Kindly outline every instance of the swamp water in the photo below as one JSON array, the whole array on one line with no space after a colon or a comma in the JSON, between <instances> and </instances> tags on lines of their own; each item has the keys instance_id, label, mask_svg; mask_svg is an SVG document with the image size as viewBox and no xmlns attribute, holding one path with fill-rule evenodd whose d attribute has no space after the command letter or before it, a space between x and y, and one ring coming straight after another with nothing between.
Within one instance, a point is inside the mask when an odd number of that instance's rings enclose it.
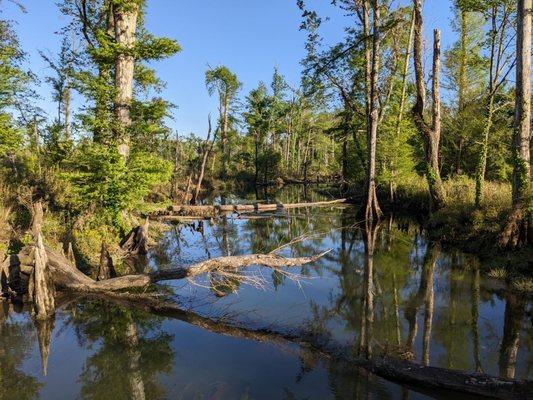
<instances>
[{"instance_id":1,"label":"swamp water","mask_svg":"<svg viewBox=\"0 0 533 400\"><path fill-rule=\"evenodd\" d=\"M251 328L293 333L298 331L349 354L389 354L412 359L423 364L517 378L533 379L532 301L480 275L478 259L456 252L442 250L438 243L428 243L417 224L403 218L386 217L378 227L368 228L356 217L353 207L327 207L258 216L230 216L210 221L194 221L173 226L149 256L144 268L169 268L223 255L268 252L292 241L279 251L286 256L308 256L332 249L322 259L305 266L285 270L285 274L254 266L231 278L213 277L165 283L164 288L190 314L159 316L96 299L64 304L53 323L34 324L26 311L4 303L0 312L0 399L8 399L314 399L409 399L448 398L451 394L426 391L395 384L301 346L268 339L253 340L226 329L217 329L215 324L205 324L200 316ZM298 201L299 193L281 193L277 198L283 202Z\"/></svg>"}]
</instances>

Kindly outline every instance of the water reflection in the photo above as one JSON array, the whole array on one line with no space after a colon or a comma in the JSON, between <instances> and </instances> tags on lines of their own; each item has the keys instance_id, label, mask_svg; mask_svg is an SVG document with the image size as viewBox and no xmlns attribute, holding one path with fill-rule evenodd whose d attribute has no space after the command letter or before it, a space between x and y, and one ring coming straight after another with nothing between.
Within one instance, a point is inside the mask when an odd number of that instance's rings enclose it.
<instances>
[{"instance_id":1,"label":"water reflection","mask_svg":"<svg viewBox=\"0 0 533 400\"><path fill-rule=\"evenodd\" d=\"M302 329L323 341L330 341L359 355L368 357L384 353L429 365L462 370L484 372L505 377L532 378L532 322L524 317L531 314L531 301L502 287L501 283L481 278L479 261L474 257L442 249L441 243L427 241L419 226L407 219L390 217L379 224L369 225L357 220L353 209L308 210L292 211L279 218L240 219L234 216L210 223L204 220L201 235L190 229L181 230L178 235L172 233L164 243L168 265L182 264L220 255L270 251L293 238L308 237L283 250L286 255L300 256L312 254L329 249L334 249L316 264L304 266L297 271L302 279L296 283L267 269L257 268L247 272L265 278L272 289L264 292L242 285L234 295L234 286L216 301L216 290L211 300L202 286L213 287L213 283L200 281L195 289L178 284L174 287L178 294L187 298L198 311L207 314L221 310L229 310L247 324L275 326L281 329ZM208 308L201 306L214 300L216 305Z\"/></svg>"},{"instance_id":2,"label":"water reflection","mask_svg":"<svg viewBox=\"0 0 533 400\"><path fill-rule=\"evenodd\" d=\"M162 318L127 309L100 301L91 301L74 304L69 310L65 323L75 330L80 346L89 347L98 344L99 349L85 361L80 377L81 387L81 397L85 399L133 399L138 400L164 397L165 390L156 377L161 373L168 373L172 371L172 361L173 353L170 343L174 337L161 329Z\"/></svg>"},{"instance_id":3,"label":"water reflection","mask_svg":"<svg viewBox=\"0 0 533 400\"><path fill-rule=\"evenodd\" d=\"M18 321L12 317L14 310L12 305L2 302L0 308L0 398L8 400L23 400L36 398L42 385L37 378L25 372L22 368L22 363L26 358L32 346L32 341L27 339L32 337L33 327L30 321L26 320Z\"/></svg>"},{"instance_id":4,"label":"water reflection","mask_svg":"<svg viewBox=\"0 0 533 400\"><path fill-rule=\"evenodd\" d=\"M352 208L336 208L292 211L270 218L251 216L233 216L173 226L159 246L145 259L128 266L133 271L184 265L222 255L268 252L292 240L281 252L286 255L306 256L329 249L333 250L316 263L293 270L298 279L264 268L251 268L241 273L264 280L268 290L259 290L234 279L214 275L191 283L175 282L171 284L179 302L191 312L153 315L119 302L109 303L101 300L65 301L54 322L34 323L27 312L4 302L0 311L0 397L7 399L58 398L113 399L218 398L344 399L349 398L401 399L446 398L448 394L424 393L391 383L345 363L325 358L308 348L257 337L253 340L216 324L208 324L201 316L223 317L250 327L264 327L276 330L302 331L319 341L353 355L371 357L384 353L428 365L485 372L506 377L533 378L533 356L532 301L480 276L480 263L476 258L443 248L440 243L427 241L419 226L408 219L392 216L374 225L358 220Z\"/></svg>"}]
</instances>

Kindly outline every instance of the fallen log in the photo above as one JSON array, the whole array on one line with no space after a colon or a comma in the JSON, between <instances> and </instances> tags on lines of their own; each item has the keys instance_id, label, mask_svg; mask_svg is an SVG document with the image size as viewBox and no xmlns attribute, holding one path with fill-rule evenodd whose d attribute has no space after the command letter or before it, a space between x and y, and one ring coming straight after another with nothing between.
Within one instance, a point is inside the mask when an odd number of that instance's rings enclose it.
<instances>
[{"instance_id":1,"label":"fallen log","mask_svg":"<svg viewBox=\"0 0 533 400\"><path fill-rule=\"evenodd\" d=\"M291 203L285 204L281 203L269 204L258 203L252 204L220 205L174 205L169 208L163 218L170 216L176 216L189 217L193 216L202 217L211 217L227 213L236 213L278 211L276 210L328 206L348 203L346 199L336 199L336 200L301 203Z\"/></svg>"},{"instance_id":2,"label":"fallen log","mask_svg":"<svg viewBox=\"0 0 533 400\"><path fill-rule=\"evenodd\" d=\"M46 246L47 266L50 272L55 287L83 293L104 293L110 291L117 291L144 287L161 281L191 278L204 274L211 273L222 275L226 273L231 274L242 268L254 265L260 265L276 269L287 267L299 266L313 262L322 257L325 252L311 257L287 258L274 253L266 254L254 254L239 256L228 256L211 259L188 266L174 268L166 270L159 270L142 274L133 274L96 281L84 274L72 265L64 254ZM11 268L20 268L20 264L25 264L33 257L32 248L26 247L13 259Z\"/></svg>"}]
</instances>

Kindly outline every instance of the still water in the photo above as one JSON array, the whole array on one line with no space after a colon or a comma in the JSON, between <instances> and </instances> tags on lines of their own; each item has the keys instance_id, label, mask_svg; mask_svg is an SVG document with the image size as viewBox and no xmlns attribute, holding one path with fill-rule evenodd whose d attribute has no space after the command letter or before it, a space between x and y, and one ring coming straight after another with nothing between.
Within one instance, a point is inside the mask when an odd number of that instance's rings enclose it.
<instances>
[{"instance_id":1,"label":"still water","mask_svg":"<svg viewBox=\"0 0 533 400\"><path fill-rule=\"evenodd\" d=\"M417 224L405 218L390 216L374 227L366 227L350 207L328 207L277 213L262 217L242 215L173 225L159 245L153 249L143 268L169 268L223 255L269 252L283 245L279 253L288 256L307 256L330 250L322 259L303 267L287 269L285 274L255 266L230 279L214 276L189 282L167 282L163 289L192 314L236 325L282 332L299 332L349 355L377 355L385 353L429 365L471 371L481 371L500 376L533 379L532 300L512 292L497 282L480 277L478 259L455 251L443 250L439 243L429 243ZM300 346L267 339L253 340L179 316L163 317L95 299L65 303L53 323L34 324L26 311L4 303L0 312L0 398L7 399L347 399L358 398L389 399L448 398L449 393L428 392L395 384ZM273 195L270 201L302 201L304 193L285 191ZM240 200L230 196L217 201L232 202ZM313 201L324 195L305 193Z\"/></svg>"}]
</instances>

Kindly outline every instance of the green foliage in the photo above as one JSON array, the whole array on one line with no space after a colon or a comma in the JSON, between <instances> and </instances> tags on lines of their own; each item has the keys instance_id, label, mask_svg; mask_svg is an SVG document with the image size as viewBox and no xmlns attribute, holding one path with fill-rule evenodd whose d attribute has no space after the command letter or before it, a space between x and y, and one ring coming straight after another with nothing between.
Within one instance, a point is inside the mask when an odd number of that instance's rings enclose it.
<instances>
[{"instance_id":1,"label":"green foliage","mask_svg":"<svg viewBox=\"0 0 533 400\"><path fill-rule=\"evenodd\" d=\"M223 65L215 68L211 68L206 72L205 77L206 86L210 95L218 93L220 97L225 99L229 102L233 99L241 85L236 75Z\"/></svg>"},{"instance_id":2,"label":"green foliage","mask_svg":"<svg viewBox=\"0 0 533 400\"><path fill-rule=\"evenodd\" d=\"M94 143L85 143L75 151L70 162L73 172L66 173L65 177L72 183L72 202L80 210L95 207L105 213L113 224L120 227L122 219L122 212L133 211L153 187L170 179L171 169L170 163L154 155L141 152L133 152L127 163L114 146L110 147Z\"/></svg>"}]
</instances>

